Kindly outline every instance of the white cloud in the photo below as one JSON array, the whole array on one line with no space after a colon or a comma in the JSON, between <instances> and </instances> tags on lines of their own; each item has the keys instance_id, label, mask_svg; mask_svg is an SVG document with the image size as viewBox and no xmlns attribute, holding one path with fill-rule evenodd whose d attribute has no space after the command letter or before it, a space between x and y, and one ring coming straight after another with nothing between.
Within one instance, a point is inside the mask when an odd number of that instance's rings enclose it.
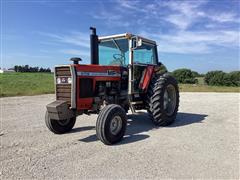
<instances>
[{"instance_id":1,"label":"white cloud","mask_svg":"<svg viewBox=\"0 0 240 180\"><path fill-rule=\"evenodd\" d=\"M120 20L122 16L121 16L117 14L113 14L107 11L103 10L102 9L99 13L93 14L92 15L93 18L98 19L112 21L116 20Z\"/></svg>"},{"instance_id":2,"label":"white cloud","mask_svg":"<svg viewBox=\"0 0 240 180\"><path fill-rule=\"evenodd\" d=\"M153 39L157 41L159 45L159 51L162 52L174 53L189 54L197 54L210 53L214 51L216 46L235 48L239 47L239 31L234 29L226 30L224 24L228 22L239 23L239 20L236 18L238 14L231 12L221 12L217 14L213 11L205 12L207 11L201 7L209 2L205 0L206 1L162 1L158 3L159 7L169 9L171 13L167 14L159 15L159 21L166 20L177 27L172 29L171 33L165 32L164 34L156 32L155 34L151 33L142 32L141 34L145 36ZM187 29L192 25L199 20L204 20L209 24L203 24L201 28L197 30L192 31ZM209 27L211 29L209 32Z\"/></svg>"},{"instance_id":3,"label":"white cloud","mask_svg":"<svg viewBox=\"0 0 240 180\"><path fill-rule=\"evenodd\" d=\"M80 32L73 32L66 35L57 34L51 33L42 32L38 32L38 34L49 37L51 41L57 42L70 44L82 47L89 48L89 34L87 34Z\"/></svg>"},{"instance_id":4,"label":"white cloud","mask_svg":"<svg viewBox=\"0 0 240 180\"><path fill-rule=\"evenodd\" d=\"M79 57L90 57L90 51L89 50L85 50L73 49L63 49L59 51L59 52L69 55L75 55Z\"/></svg>"},{"instance_id":5,"label":"white cloud","mask_svg":"<svg viewBox=\"0 0 240 180\"><path fill-rule=\"evenodd\" d=\"M187 29L196 19L203 16L205 14L200 9L201 6L207 2L208 1L170 1L164 2L159 5L163 8L167 7L168 8L173 12L165 18L166 20L175 25L180 29L183 30Z\"/></svg>"},{"instance_id":6,"label":"white cloud","mask_svg":"<svg viewBox=\"0 0 240 180\"><path fill-rule=\"evenodd\" d=\"M198 43L202 42L214 44L218 45L227 46L228 44L235 45L236 45L239 39L237 31L207 31L197 32L183 31L185 32L180 32L174 35L163 35L162 38L163 39L167 40L168 39L172 40L173 42L180 43Z\"/></svg>"},{"instance_id":7,"label":"white cloud","mask_svg":"<svg viewBox=\"0 0 240 180\"><path fill-rule=\"evenodd\" d=\"M164 19L175 25L179 28L183 30L187 28L192 22L192 18L186 17L184 16L186 15L178 14L174 14L170 15Z\"/></svg>"},{"instance_id":8,"label":"white cloud","mask_svg":"<svg viewBox=\"0 0 240 180\"><path fill-rule=\"evenodd\" d=\"M110 10L108 5L107 8L106 8L104 3L100 1L99 4L99 8L98 10L88 14L93 18L98 20L102 20L108 27L129 27L130 25L130 23L124 19L127 17L125 17L126 13L123 13L121 8L117 7L115 7L111 8ZM121 2L121 3L125 4L122 2ZM122 13L119 13L120 11ZM117 12L118 10L119 12ZM126 5L127 7L127 4Z\"/></svg>"},{"instance_id":9,"label":"white cloud","mask_svg":"<svg viewBox=\"0 0 240 180\"><path fill-rule=\"evenodd\" d=\"M40 55L34 55L27 53L19 52L15 52L17 53L11 53L11 55L9 55L3 54L3 57L7 59L19 57L21 58L32 59L47 59L52 58L51 56L39 54Z\"/></svg>"},{"instance_id":10,"label":"white cloud","mask_svg":"<svg viewBox=\"0 0 240 180\"><path fill-rule=\"evenodd\" d=\"M103 3L101 3L100 10L98 13L92 15L93 18L98 19L105 20L106 25L111 27L114 26L125 27L129 27L139 25L147 25L150 20L155 20L156 24L161 22L161 24L168 22L174 25L176 30L186 30L190 28L196 22L205 20L205 22L210 20L214 22L214 23L239 22L237 15L232 12L215 12L211 9L207 11L202 7L211 1L207 0L195 1L189 1L185 0L177 1L169 0L171 1L151 1L145 2L137 0L116 0L118 1L111 1L118 3L110 9Z\"/></svg>"},{"instance_id":11,"label":"white cloud","mask_svg":"<svg viewBox=\"0 0 240 180\"><path fill-rule=\"evenodd\" d=\"M74 31L70 33L62 35L52 33L38 32L37 33L43 36L49 37L48 38L49 42L44 42L47 44L52 46L56 46L56 48L58 48L57 52L62 53L66 55L71 55L79 57L81 57L84 59L89 59L90 55L90 41L89 34ZM67 44L71 47L68 49L61 49L61 46L57 46L62 44ZM75 49L71 48L74 46L80 47L78 49L74 48ZM47 53L49 52L44 52Z\"/></svg>"},{"instance_id":12,"label":"white cloud","mask_svg":"<svg viewBox=\"0 0 240 180\"><path fill-rule=\"evenodd\" d=\"M221 23L228 22L238 22L238 23L240 22L239 19L235 13L229 12L221 12L223 13L213 14L207 15L205 16L214 21L216 21Z\"/></svg>"},{"instance_id":13,"label":"white cloud","mask_svg":"<svg viewBox=\"0 0 240 180\"><path fill-rule=\"evenodd\" d=\"M166 1L162 4L165 6L166 6L175 11L177 11L183 14L187 15L191 14L195 14L197 9L201 6L207 3L207 1L206 0L203 0L199 1Z\"/></svg>"},{"instance_id":14,"label":"white cloud","mask_svg":"<svg viewBox=\"0 0 240 180\"><path fill-rule=\"evenodd\" d=\"M186 54L205 54L210 52L211 50L211 48L210 47L203 43L196 44L192 43L177 43L169 41L164 41L159 43L158 49L161 55L162 52L169 53Z\"/></svg>"},{"instance_id":15,"label":"white cloud","mask_svg":"<svg viewBox=\"0 0 240 180\"><path fill-rule=\"evenodd\" d=\"M124 8L130 9L137 10L137 7L135 7L139 5L139 1L135 0L117 0L116 2L121 6Z\"/></svg>"},{"instance_id":16,"label":"white cloud","mask_svg":"<svg viewBox=\"0 0 240 180\"><path fill-rule=\"evenodd\" d=\"M175 25L180 29L185 31L188 27L201 18L209 19L216 23L227 23L225 22L240 23L239 18L236 13L230 12L217 12L217 13L213 11L205 12L202 8L202 6L209 2L206 0L203 0L199 1L166 1L159 3L161 7L165 7L169 8L172 12L171 14L166 17L164 17L167 21Z\"/></svg>"},{"instance_id":17,"label":"white cloud","mask_svg":"<svg viewBox=\"0 0 240 180\"><path fill-rule=\"evenodd\" d=\"M239 47L239 32L237 31L226 31L220 30L218 31L204 31L198 32L182 31L175 33L177 34L168 35L159 33L155 34L144 32L140 33L144 36L156 40L159 46L158 50L161 52L173 53L188 54L201 54L210 53L214 51L214 46L229 47Z\"/></svg>"},{"instance_id":18,"label":"white cloud","mask_svg":"<svg viewBox=\"0 0 240 180\"><path fill-rule=\"evenodd\" d=\"M100 3L100 10L96 13L91 14L93 18L103 21L106 25L111 27L114 26L129 27L135 30L134 26L138 27L140 24L144 29L148 29L149 33L143 32L141 34L158 41L160 52L165 52L187 54L191 53L192 54L211 53L215 50L214 46L229 47L236 48L234 47L239 47L239 31L234 29L226 30L224 23L230 22L239 23L236 13L223 11L218 14L212 10L207 10L202 7L208 3L208 0L194 1L152 1L144 3L141 1L117 0L117 5L109 9L109 6L106 7L104 3ZM73 33L70 33L66 35L52 34L47 33L46 35L56 42L66 43L79 46L80 47L89 48L89 35L77 32ZM75 55L87 55L88 53L81 50L71 49L65 49L60 52ZM199 24L199 29L192 30L188 28L199 20L205 23ZM150 18L155 21L154 25L155 29L148 23ZM176 26L176 28L169 29L169 25L166 21ZM156 30L158 29L167 29L170 31L165 31L164 34ZM141 13L141 17L136 19L131 17L137 16ZM163 28L159 26L166 24L167 25ZM144 27L141 25L145 24Z\"/></svg>"}]
</instances>

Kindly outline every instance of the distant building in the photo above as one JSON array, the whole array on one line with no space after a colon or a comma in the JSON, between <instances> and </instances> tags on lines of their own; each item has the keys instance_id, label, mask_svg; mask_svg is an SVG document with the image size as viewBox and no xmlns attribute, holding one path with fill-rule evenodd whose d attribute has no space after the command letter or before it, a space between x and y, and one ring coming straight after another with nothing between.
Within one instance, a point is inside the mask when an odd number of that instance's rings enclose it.
<instances>
[{"instance_id":1,"label":"distant building","mask_svg":"<svg viewBox=\"0 0 240 180\"><path fill-rule=\"evenodd\" d=\"M16 71L12 68L7 69L5 68L1 69L0 67L0 73L9 73L14 72Z\"/></svg>"}]
</instances>

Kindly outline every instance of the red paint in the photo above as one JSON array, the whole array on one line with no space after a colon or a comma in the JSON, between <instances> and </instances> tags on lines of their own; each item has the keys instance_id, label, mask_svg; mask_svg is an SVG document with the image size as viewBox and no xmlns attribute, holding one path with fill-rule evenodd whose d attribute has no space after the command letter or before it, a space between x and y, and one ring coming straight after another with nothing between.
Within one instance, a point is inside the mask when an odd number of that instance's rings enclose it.
<instances>
[{"instance_id":1,"label":"red paint","mask_svg":"<svg viewBox=\"0 0 240 180\"><path fill-rule=\"evenodd\" d=\"M148 87L151 80L152 74L153 74L154 66L148 66L145 71L143 76L143 80L141 84L139 84L139 88L143 90L145 92L146 92Z\"/></svg>"},{"instance_id":2,"label":"red paint","mask_svg":"<svg viewBox=\"0 0 240 180\"><path fill-rule=\"evenodd\" d=\"M76 95L77 93L77 110L92 109L93 97L87 98L80 98L80 83L79 79L82 78L92 78L93 80L93 90L95 90L95 86L97 81L119 81L121 80L121 76L117 77L94 76L77 76L77 84L76 86L77 90ZM120 66L111 66L93 65L73 65L76 69L76 73L79 72L100 72L104 73L110 70L116 71L117 73L121 73L120 70Z\"/></svg>"}]
</instances>

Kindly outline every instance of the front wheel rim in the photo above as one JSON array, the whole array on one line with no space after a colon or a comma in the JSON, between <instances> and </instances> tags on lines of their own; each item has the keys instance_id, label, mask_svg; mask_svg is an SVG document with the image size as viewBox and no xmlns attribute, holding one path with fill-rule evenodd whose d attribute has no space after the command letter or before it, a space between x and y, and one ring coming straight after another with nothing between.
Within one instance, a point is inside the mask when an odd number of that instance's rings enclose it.
<instances>
[{"instance_id":1,"label":"front wheel rim","mask_svg":"<svg viewBox=\"0 0 240 180\"><path fill-rule=\"evenodd\" d=\"M176 91L175 87L171 84L169 84L166 88L164 94L164 109L167 115L170 116L173 114L176 108Z\"/></svg>"},{"instance_id":2,"label":"front wheel rim","mask_svg":"<svg viewBox=\"0 0 240 180\"><path fill-rule=\"evenodd\" d=\"M71 119L69 118L70 119L58 120L58 124L62 126L66 126L70 123Z\"/></svg>"},{"instance_id":3,"label":"front wheel rim","mask_svg":"<svg viewBox=\"0 0 240 180\"><path fill-rule=\"evenodd\" d=\"M116 135L121 131L122 127L122 120L120 116L117 116L113 117L110 123L110 130L111 134Z\"/></svg>"}]
</instances>

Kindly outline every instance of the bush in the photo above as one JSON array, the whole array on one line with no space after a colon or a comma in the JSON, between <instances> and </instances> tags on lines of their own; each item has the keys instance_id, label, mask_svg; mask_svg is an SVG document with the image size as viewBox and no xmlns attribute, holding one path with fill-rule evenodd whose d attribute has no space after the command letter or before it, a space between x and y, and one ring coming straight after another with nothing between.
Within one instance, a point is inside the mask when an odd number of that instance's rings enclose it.
<instances>
[{"instance_id":1,"label":"bush","mask_svg":"<svg viewBox=\"0 0 240 180\"><path fill-rule=\"evenodd\" d=\"M178 69L174 71L173 70L172 74L177 80L180 83L192 84L197 83L197 80L195 78L198 73L196 72L194 72L189 69Z\"/></svg>"},{"instance_id":2,"label":"bush","mask_svg":"<svg viewBox=\"0 0 240 180\"><path fill-rule=\"evenodd\" d=\"M240 86L240 71L235 71L228 73L226 73L222 71L210 71L205 75L205 79L206 84L210 85L223 86Z\"/></svg>"},{"instance_id":3,"label":"bush","mask_svg":"<svg viewBox=\"0 0 240 180\"><path fill-rule=\"evenodd\" d=\"M192 71L192 73L194 77L194 78L199 77L200 77L200 74L198 72L194 71Z\"/></svg>"},{"instance_id":4,"label":"bush","mask_svg":"<svg viewBox=\"0 0 240 180\"><path fill-rule=\"evenodd\" d=\"M205 82L209 85L223 85L223 81L225 74L223 71L212 71L208 72L205 76Z\"/></svg>"},{"instance_id":5,"label":"bush","mask_svg":"<svg viewBox=\"0 0 240 180\"><path fill-rule=\"evenodd\" d=\"M232 87L233 86L240 86L240 71L232 71L234 72L230 72L228 75L230 79Z\"/></svg>"}]
</instances>

